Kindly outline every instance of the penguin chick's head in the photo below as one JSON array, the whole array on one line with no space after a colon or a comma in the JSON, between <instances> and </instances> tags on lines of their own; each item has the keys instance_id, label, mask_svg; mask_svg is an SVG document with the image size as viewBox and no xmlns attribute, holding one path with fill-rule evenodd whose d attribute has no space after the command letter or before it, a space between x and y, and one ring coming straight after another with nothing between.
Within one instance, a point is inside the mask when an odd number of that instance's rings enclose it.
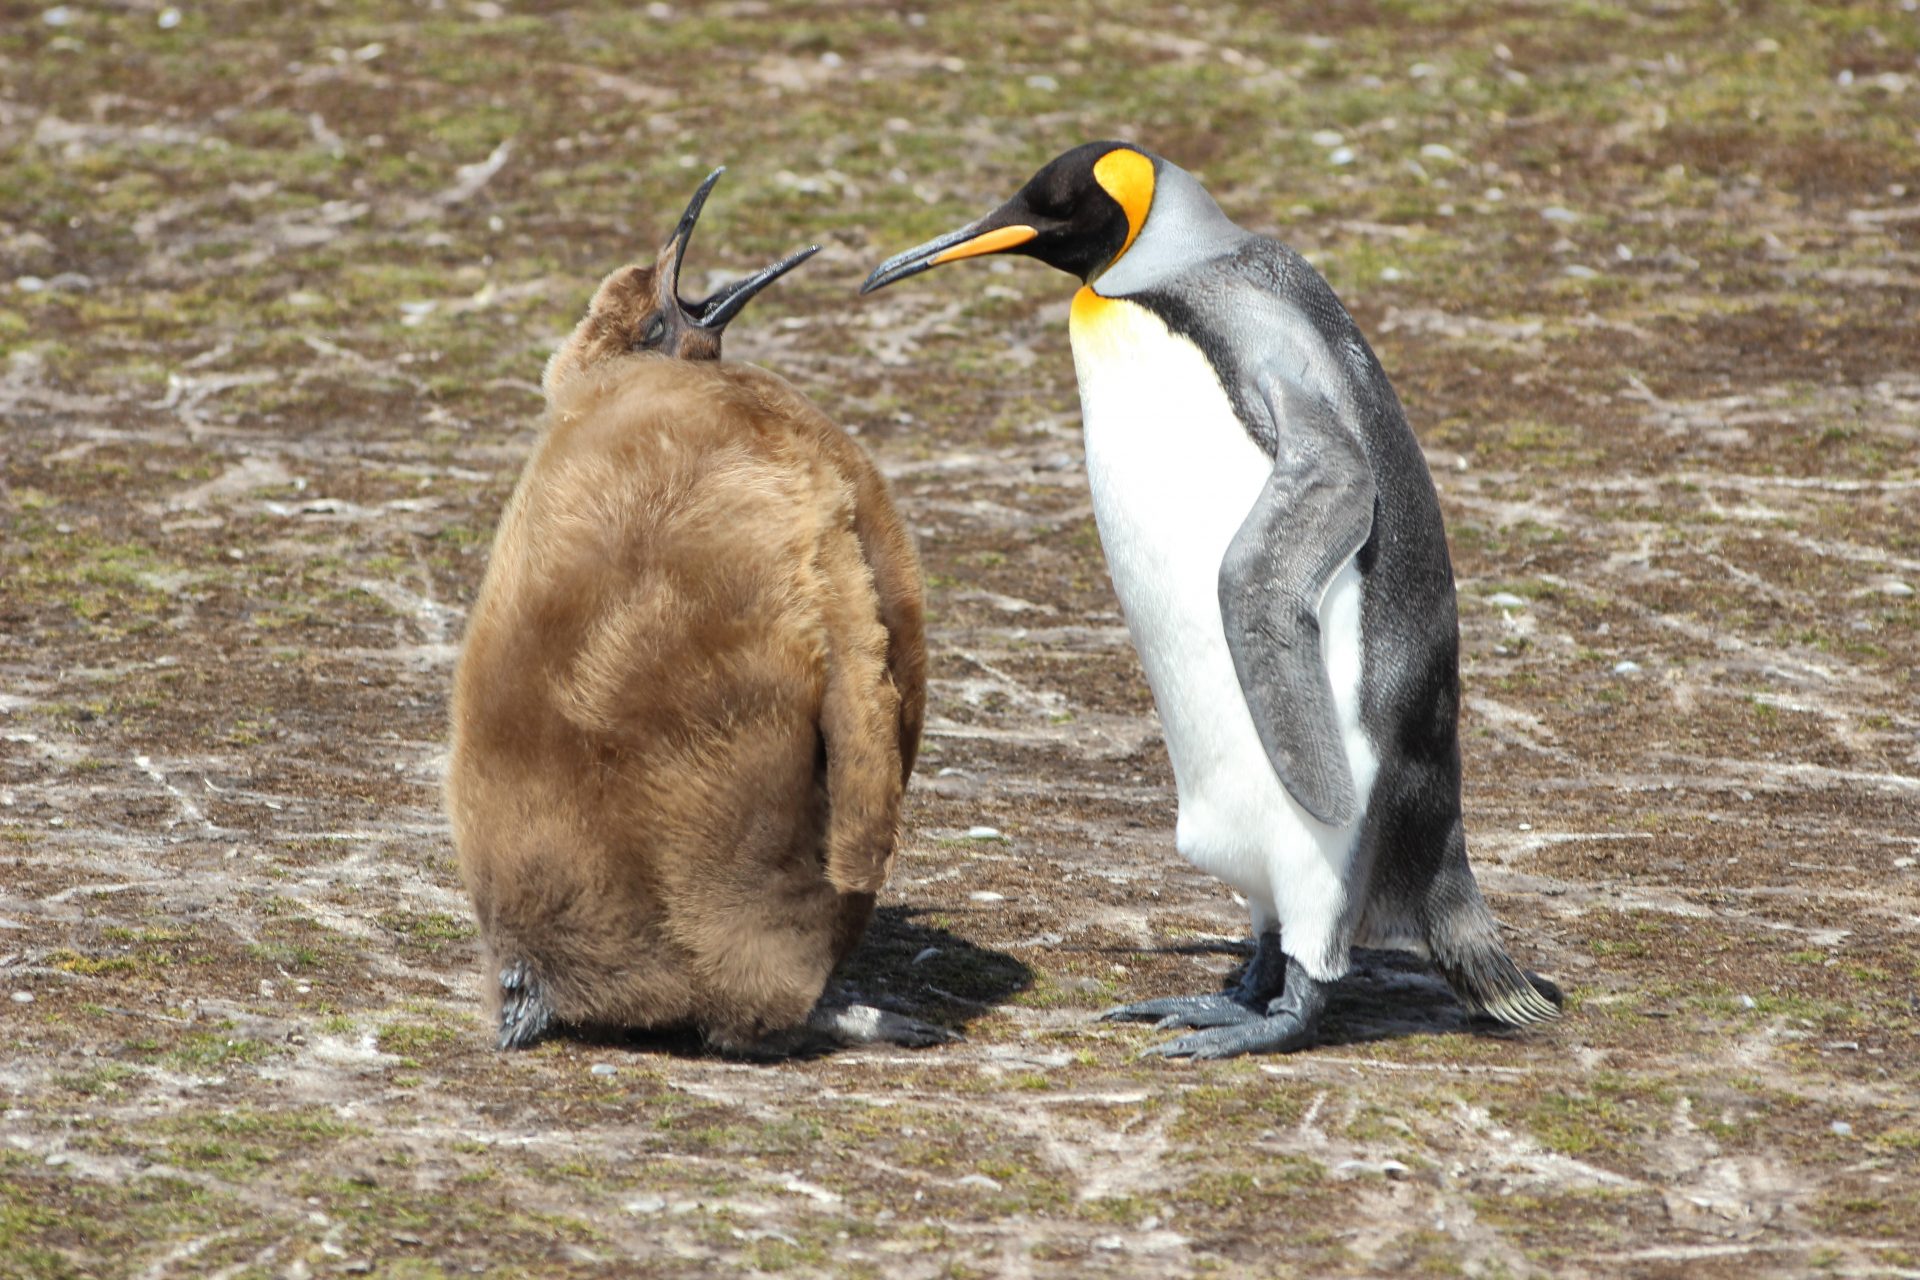
<instances>
[{"instance_id":1,"label":"penguin chick's head","mask_svg":"<svg viewBox=\"0 0 1920 1280\"><path fill-rule=\"evenodd\" d=\"M1109 141L1084 144L1062 154L1038 171L1012 199L978 221L888 259L873 272L860 291L864 294L944 263L991 253L1014 252L1035 258L1089 282L1120 259L1138 236L1153 202L1158 162L1130 144Z\"/></svg>"},{"instance_id":2,"label":"penguin chick's head","mask_svg":"<svg viewBox=\"0 0 1920 1280\"><path fill-rule=\"evenodd\" d=\"M549 363L544 383L550 388L562 374L627 353L649 353L686 360L718 360L724 328L761 289L817 252L819 245L807 247L743 279L728 284L702 300L690 302L679 297L679 281L687 243L709 194L725 169L715 169L701 184L653 265L629 265L611 273L600 284L583 319Z\"/></svg>"}]
</instances>

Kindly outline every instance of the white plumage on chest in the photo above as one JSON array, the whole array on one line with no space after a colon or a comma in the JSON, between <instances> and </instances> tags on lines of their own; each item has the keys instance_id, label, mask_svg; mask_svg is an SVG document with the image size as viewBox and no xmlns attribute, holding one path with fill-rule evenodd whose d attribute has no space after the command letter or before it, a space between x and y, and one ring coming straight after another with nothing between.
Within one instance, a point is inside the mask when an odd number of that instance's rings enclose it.
<instances>
[{"instance_id":1,"label":"white plumage on chest","mask_svg":"<svg viewBox=\"0 0 1920 1280\"><path fill-rule=\"evenodd\" d=\"M1334 579L1321 605L1322 641L1337 713L1361 804L1354 822L1338 829L1319 822L1293 802L1265 756L1228 649L1218 596L1220 562L1271 473L1272 461L1246 431L1204 353L1142 306L1081 291L1074 304L1071 334L1083 411L1086 460L1095 515L1112 579L1159 712L1179 794L1178 847L1196 865L1228 882L1248 898L1256 927L1278 924L1287 950L1319 978L1336 977L1347 968L1346 943L1358 907L1346 881L1378 760L1359 723L1361 576L1350 561Z\"/></svg>"}]
</instances>

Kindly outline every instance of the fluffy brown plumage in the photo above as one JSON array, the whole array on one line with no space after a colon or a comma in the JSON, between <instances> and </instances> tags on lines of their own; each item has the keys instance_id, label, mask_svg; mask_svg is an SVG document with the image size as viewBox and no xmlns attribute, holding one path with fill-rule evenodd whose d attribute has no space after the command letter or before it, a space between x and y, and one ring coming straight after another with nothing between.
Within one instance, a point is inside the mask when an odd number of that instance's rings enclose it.
<instances>
[{"instance_id":1,"label":"fluffy brown plumage","mask_svg":"<svg viewBox=\"0 0 1920 1280\"><path fill-rule=\"evenodd\" d=\"M719 330L745 300L729 289L698 305L677 298L678 260L711 178L654 267L625 267L602 282L586 316L547 366L545 428L504 512L456 669L448 799L462 874L477 911L502 1046L531 1042L552 1022L647 1028L693 1025L720 1048L748 1048L807 1021L831 972L860 936L890 868L902 795L924 718L922 577L911 541L874 466L858 445L777 375L719 359ZM746 297L802 255L749 280Z\"/></svg>"}]
</instances>

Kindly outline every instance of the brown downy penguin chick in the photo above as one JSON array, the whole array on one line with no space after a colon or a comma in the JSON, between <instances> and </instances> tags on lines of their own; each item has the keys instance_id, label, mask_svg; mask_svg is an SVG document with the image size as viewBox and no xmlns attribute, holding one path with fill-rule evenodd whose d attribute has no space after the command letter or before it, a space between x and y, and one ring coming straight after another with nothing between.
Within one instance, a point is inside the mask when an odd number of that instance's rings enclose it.
<instances>
[{"instance_id":1,"label":"brown downy penguin chick","mask_svg":"<svg viewBox=\"0 0 1920 1280\"><path fill-rule=\"evenodd\" d=\"M815 252L810 247L692 304L678 297L680 261L718 170L703 183L653 266L625 266L602 281L583 320L549 361L543 383L549 406L543 432L504 512L456 668L448 800L463 879L476 907L501 1048L526 1046L556 1024L649 1028L692 1026L723 1050L787 1050L812 1037L924 1044L948 1037L940 1029L865 1007L817 1007L830 974L861 935L891 864L902 795L924 716L923 584L914 547L877 471L862 449L784 380L760 368L719 360L722 330L756 292Z\"/></svg>"}]
</instances>

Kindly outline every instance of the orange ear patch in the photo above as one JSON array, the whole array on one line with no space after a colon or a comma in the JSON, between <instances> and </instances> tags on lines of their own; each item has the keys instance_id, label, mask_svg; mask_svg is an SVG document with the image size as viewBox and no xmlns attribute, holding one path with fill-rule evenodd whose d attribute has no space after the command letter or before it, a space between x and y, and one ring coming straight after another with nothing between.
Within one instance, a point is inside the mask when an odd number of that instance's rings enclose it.
<instances>
[{"instance_id":1,"label":"orange ear patch","mask_svg":"<svg viewBox=\"0 0 1920 1280\"><path fill-rule=\"evenodd\" d=\"M1122 207L1129 224L1129 232L1125 242L1114 258L1116 262L1125 254L1141 231L1151 206L1155 187L1153 162L1141 153L1128 149L1116 149L1103 156L1093 165L1093 175L1102 188Z\"/></svg>"}]
</instances>

